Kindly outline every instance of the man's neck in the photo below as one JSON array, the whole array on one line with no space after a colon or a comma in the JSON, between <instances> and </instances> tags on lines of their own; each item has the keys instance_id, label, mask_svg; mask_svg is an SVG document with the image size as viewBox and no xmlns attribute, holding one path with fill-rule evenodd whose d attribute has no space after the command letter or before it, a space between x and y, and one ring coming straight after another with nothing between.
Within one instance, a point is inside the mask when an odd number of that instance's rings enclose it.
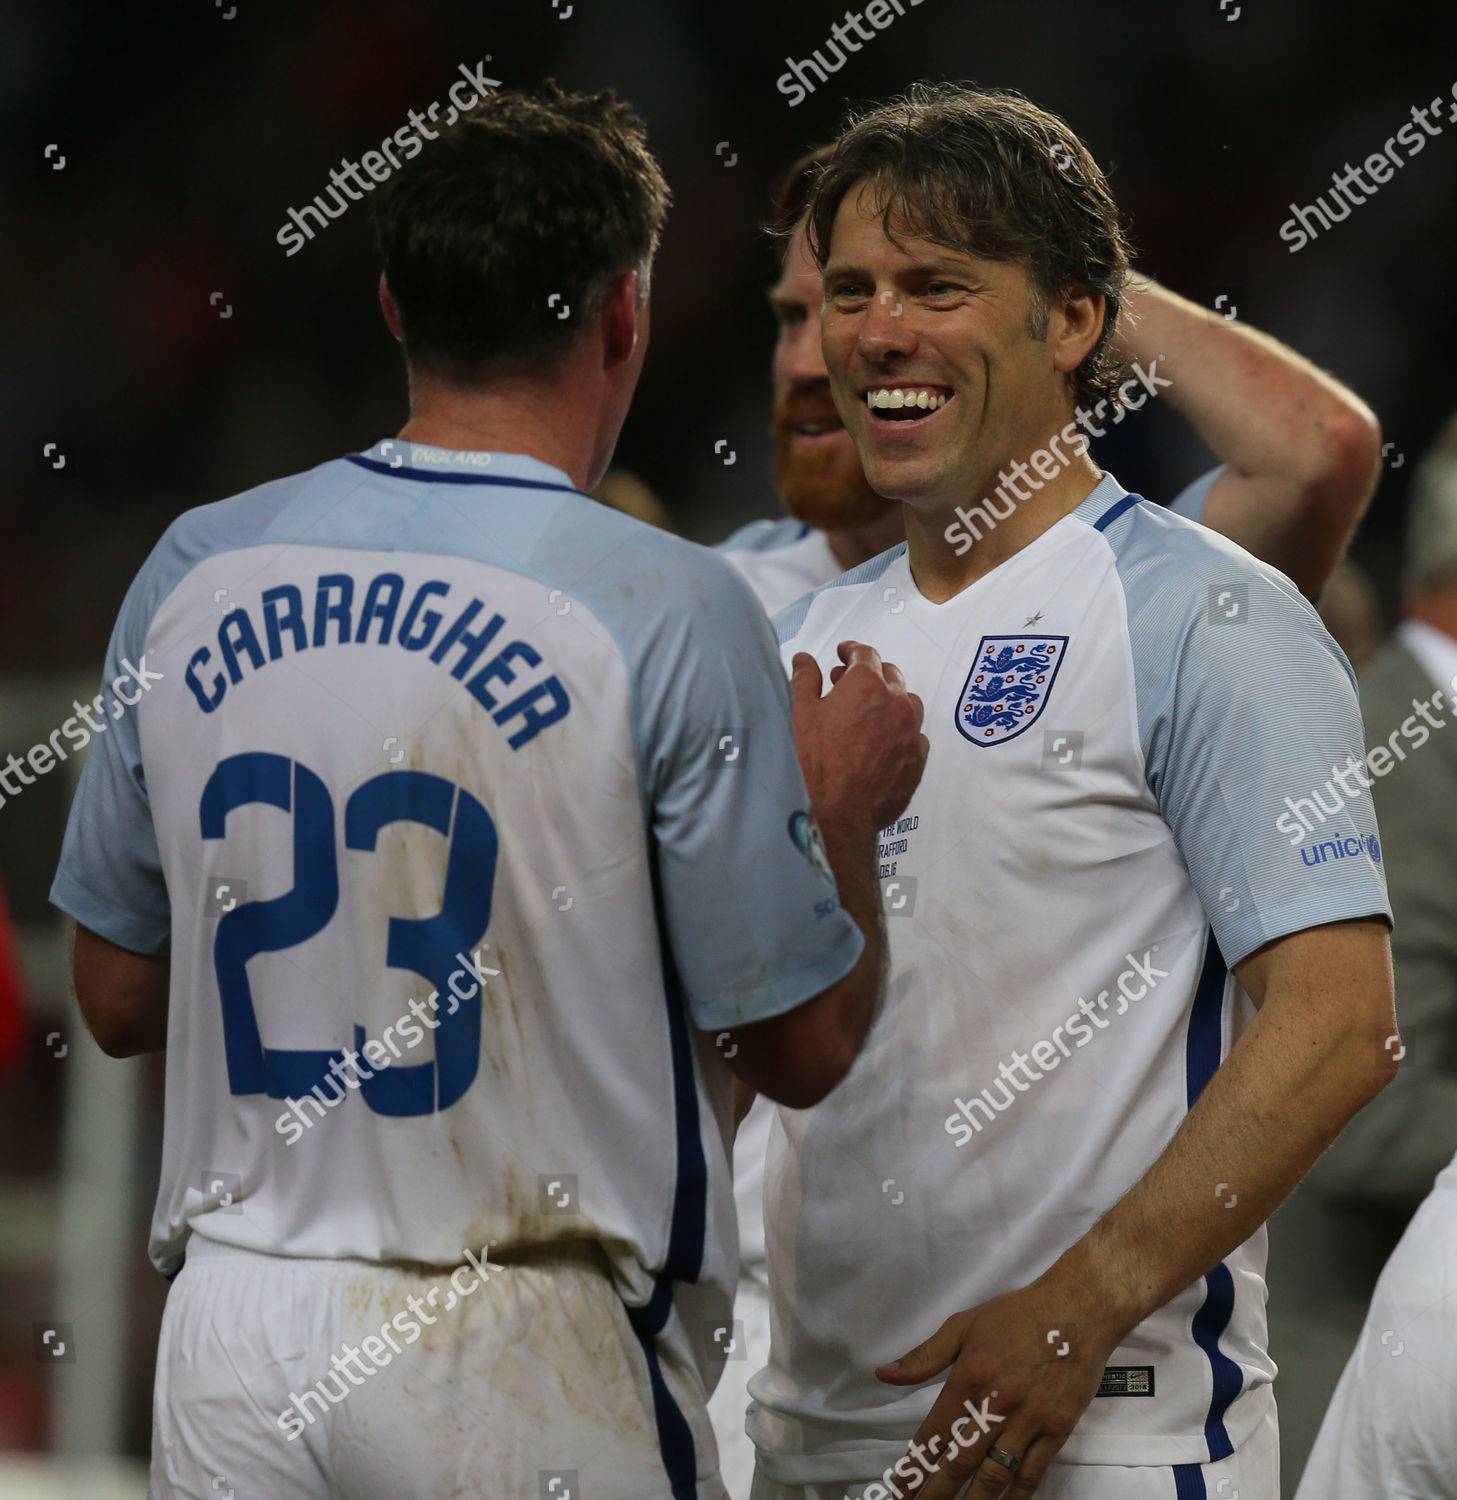
<instances>
[{"instance_id":1,"label":"man's neck","mask_svg":"<svg viewBox=\"0 0 1457 1500\"><path fill-rule=\"evenodd\" d=\"M909 565L918 589L930 601L942 604L1011 558L1084 503L1103 475L1086 455L1081 455L1039 489L1021 486L1025 499L1016 499L1016 490L1003 490L1006 499L996 502L996 478L989 480L986 492L993 501L960 499L931 507L904 506ZM947 532L956 526L972 541L958 556L955 539L948 541ZM970 524L958 515L957 505L969 514Z\"/></svg>"},{"instance_id":2,"label":"man's neck","mask_svg":"<svg viewBox=\"0 0 1457 1500\"><path fill-rule=\"evenodd\" d=\"M905 540L905 525L902 515L902 506L889 501L880 516L864 526L826 532L826 536L830 549L843 570L848 571Z\"/></svg>"},{"instance_id":3,"label":"man's neck","mask_svg":"<svg viewBox=\"0 0 1457 1500\"><path fill-rule=\"evenodd\" d=\"M416 379L411 386L411 416L397 436L411 442L463 451L485 451L522 454L563 471L578 489L585 487L591 462L592 437L563 416L573 409L565 394L531 382L498 382L487 391L469 391Z\"/></svg>"}]
</instances>

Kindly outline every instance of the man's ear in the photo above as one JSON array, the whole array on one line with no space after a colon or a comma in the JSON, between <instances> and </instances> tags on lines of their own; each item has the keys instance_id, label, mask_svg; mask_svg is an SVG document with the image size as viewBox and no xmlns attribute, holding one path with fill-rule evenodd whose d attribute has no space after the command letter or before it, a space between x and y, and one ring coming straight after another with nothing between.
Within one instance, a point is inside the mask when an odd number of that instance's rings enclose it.
<instances>
[{"instance_id":1,"label":"man's ear","mask_svg":"<svg viewBox=\"0 0 1457 1500\"><path fill-rule=\"evenodd\" d=\"M1095 346L1102 331L1106 312L1106 299L1102 293L1088 290L1066 295L1055 304L1050 315L1048 337L1055 369L1060 373L1069 373L1078 367Z\"/></svg>"},{"instance_id":2,"label":"man's ear","mask_svg":"<svg viewBox=\"0 0 1457 1500\"><path fill-rule=\"evenodd\" d=\"M397 341L404 342L398 310L388 287L385 275L381 273L378 289L379 300L384 318L391 333Z\"/></svg>"},{"instance_id":3,"label":"man's ear","mask_svg":"<svg viewBox=\"0 0 1457 1500\"><path fill-rule=\"evenodd\" d=\"M604 369L630 362L636 349L640 333L639 318L638 275L637 271L629 271L615 277L601 316L604 350Z\"/></svg>"}]
</instances>

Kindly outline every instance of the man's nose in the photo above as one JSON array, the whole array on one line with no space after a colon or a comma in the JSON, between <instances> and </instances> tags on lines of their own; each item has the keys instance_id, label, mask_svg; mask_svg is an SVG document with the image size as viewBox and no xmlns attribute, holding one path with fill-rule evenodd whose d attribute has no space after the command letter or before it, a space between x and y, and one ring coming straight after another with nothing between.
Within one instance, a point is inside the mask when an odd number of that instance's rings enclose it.
<instances>
[{"instance_id":1,"label":"man's nose","mask_svg":"<svg viewBox=\"0 0 1457 1500\"><path fill-rule=\"evenodd\" d=\"M893 289L882 289L863 315L857 341L859 352L867 359L879 362L890 356L909 353L914 349L915 338L904 317L903 304Z\"/></svg>"},{"instance_id":2,"label":"man's nose","mask_svg":"<svg viewBox=\"0 0 1457 1500\"><path fill-rule=\"evenodd\" d=\"M784 375L794 383L827 380L828 373L822 350L820 320L818 316L813 316L797 327L781 348L781 368Z\"/></svg>"}]
</instances>

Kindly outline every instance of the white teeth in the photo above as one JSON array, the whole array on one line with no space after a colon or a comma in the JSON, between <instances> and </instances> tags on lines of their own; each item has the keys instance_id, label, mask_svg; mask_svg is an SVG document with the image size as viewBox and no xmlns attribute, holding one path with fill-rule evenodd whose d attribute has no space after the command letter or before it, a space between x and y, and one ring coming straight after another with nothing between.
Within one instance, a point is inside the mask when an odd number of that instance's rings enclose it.
<instances>
[{"instance_id":1,"label":"white teeth","mask_svg":"<svg viewBox=\"0 0 1457 1500\"><path fill-rule=\"evenodd\" d=\"M866 392L867 406L871 409L901 409L908 407L934 411L945 405L949 397L940 393L933 393L923 389L903 388L874 388Z\"/></svg>"}]
</instances>

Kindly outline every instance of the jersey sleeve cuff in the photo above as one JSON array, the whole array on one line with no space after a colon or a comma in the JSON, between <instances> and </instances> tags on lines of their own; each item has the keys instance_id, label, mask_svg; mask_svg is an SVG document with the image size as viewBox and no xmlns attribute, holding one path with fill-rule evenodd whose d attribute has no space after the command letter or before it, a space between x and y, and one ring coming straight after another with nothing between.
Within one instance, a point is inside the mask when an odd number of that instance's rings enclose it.
<instances>
[{"instance_id":1,"label":"jersey sleeve cuff","mask_svg":"<svg viewBox=\"0 0 1457 1500\"><path fill-rule=\"evenodd\" d=\"M50 892L51 903L70 916L79 924L117 946L145 956L164 957L170 950L170 924L121 910L99 899L62 869L57 873Z\"/></svg>"},{"instance_id":2,"label":"jersey sleeve cuff","mask_svg":"<svg viewBox=\"0 0 1457 1500\"><path fill-rule=\"evenodd\" d=\"M1380 918L1391 928L1393 920L1388 900L1372 893L1352 892L1339 896L1328 893L1313 895L1231 922L1221 913L1212 914L1210 920L1227 967L1232 969L1265 944L1315 927L1348 920Z\"/></svg>"},{"instance_id":3,"label":"jersey sleeve cuff","mask_svg":"<svg viewBox=\"0 0 1457 1500\"><path fill-rule=\"evenodd\" d=\"M810 965L786 975L780 975L764 983L711 997L692 1006L694 1023L702 1030L730 1029L783 1014L813 998L846 976L859 960L866 942L856 922L844 913L844 925L823 956Z\"/></svg>"}]
</instances>

